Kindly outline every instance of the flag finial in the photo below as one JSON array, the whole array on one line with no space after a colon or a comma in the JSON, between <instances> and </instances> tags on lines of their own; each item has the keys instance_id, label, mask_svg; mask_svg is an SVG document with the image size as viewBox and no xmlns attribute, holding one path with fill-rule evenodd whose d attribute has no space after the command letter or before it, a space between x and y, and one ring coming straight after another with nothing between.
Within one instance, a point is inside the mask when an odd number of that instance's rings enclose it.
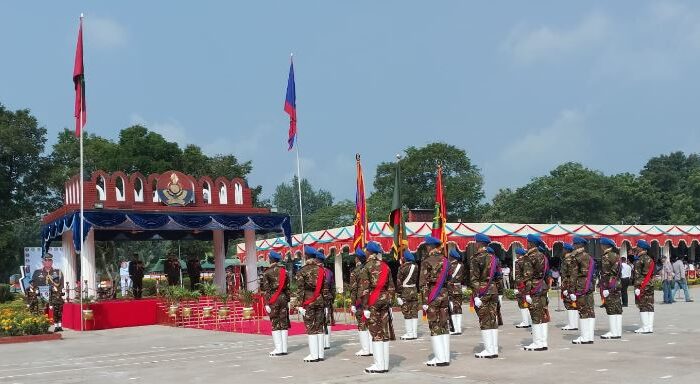
<instances>
[{"instance_id":1,"label":"flag finial","mask_svg":"<svg viewBox=\"0 0 700 384\"><path fill-rule=\"evenodd\" d=\"M84 17L84 13L81 12L80 17L82 20Z\"/></svg>"}]
</instances>

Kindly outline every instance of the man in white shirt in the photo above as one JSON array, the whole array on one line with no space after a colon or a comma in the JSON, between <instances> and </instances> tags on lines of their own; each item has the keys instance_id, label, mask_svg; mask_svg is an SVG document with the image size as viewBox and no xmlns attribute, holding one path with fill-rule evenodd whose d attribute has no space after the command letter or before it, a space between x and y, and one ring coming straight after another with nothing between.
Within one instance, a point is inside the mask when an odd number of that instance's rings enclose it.
<instances>
[{"instance_id":1,"label":"man in white shirt","mask_svg":"<svg viewBox=\"0 0 700 384\"><path fill-rule=\"evenodd\" d=\"M506 265L504 265L501 269L504 287L504 289L510 289L510 268Z\"/></svg>"},{"instance_id":2,"label":"man in white shirt","mask_svg":"<svg viewBox=\"0 0 700 384\"><path fill-rule=\"evenodd\" d=\"M627 263L626 257L622 256L620 261L621 265L621 271L622 289L621 293L622 301L622 306L627 308L628 304L628 285L629 287L632 271L632 266Z\"/></svg>"},{"instance_id":3,"label":"man in white shirt","mask_svg":"<svg viewBox=\"0 0 700 384\"><path fill-rule=\"evenodd\" d=\"M129 288L131 284L131 280L129 276L129 261L123 260L120 265L119 273L120 277L121 293L122 297L126 297Z\"/></svg>"}]
</instances>

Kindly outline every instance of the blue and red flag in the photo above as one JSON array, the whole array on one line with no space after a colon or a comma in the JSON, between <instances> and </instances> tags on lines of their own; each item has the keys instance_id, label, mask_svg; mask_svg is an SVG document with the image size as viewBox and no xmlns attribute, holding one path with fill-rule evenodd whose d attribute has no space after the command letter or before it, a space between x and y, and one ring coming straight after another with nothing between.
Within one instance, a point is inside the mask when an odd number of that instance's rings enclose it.
<instances>
[{"instance_id":1,"label":"blue and red flag","mask_svg":"<svg viewBox=\"0 0 700 384\"><path fill-rule=\"evenodd\" d=\"M290 123L288 135L288 150L292 150L296 139L297 130L296 103L295 84L294 75L293 60L290 64L290 68L288 80L284 110L289 115L290 119Z\"/></svg>"}]
</instances>

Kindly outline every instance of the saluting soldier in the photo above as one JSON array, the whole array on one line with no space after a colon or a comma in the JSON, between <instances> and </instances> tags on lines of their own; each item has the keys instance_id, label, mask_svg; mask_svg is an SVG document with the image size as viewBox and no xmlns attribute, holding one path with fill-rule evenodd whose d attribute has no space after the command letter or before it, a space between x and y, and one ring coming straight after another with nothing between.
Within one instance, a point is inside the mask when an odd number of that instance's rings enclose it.
<instances>
[{"instance_id":1,"label":"saluting soldier","mask_svg":"<svg viewBox=\"0 0 700 384\"><path fill-rule=\"evenodd\" d=\"M522 322L514 326L517 328L531 328L531 323L529 311L529 305L525 299L526 294L524 293L525 281L523 275L524 256L527 251L523 248L515 248L516 258L514 265L514 273L515 287L514 292L521 316Z\"/></svg>"},{"instance_id":2,"label":"saluting soldier","mask_svg":"<svg viewBox=\"0 0 700 384\"><path fill-rule=\"evenodd\" d=\"M634 280L636 303L640 311L641 321L641 326L634 333L647 334L653 333L654 315L654 296L653 277L655 269L655 263L652 257L647 253L650 248L649 243L644 240L637 240L636 259L634 263Z\"/></svg>"},{"instance_id":3,"label":"saluting soldier","mask_svg":"<svg viewBox=\"0 0 700 384\"><path fill-rule=\"evenodd\" d=\"M63 331L62 326L62 311L64 302L63 295L64 279L63 274L60 269L53 268L53 255L47 252L42 257L42 268L33 272L32 280L37 287L42 286L48 286L49 290L49 297L48 306L53 310L54 332L58 332Z\"/></svg>"},{"instance_id":4,"label":"saluting soldier","mask_svg":"<svg viewBox=\"0 0 700 384\"><path fill-rule=\"evenodd\" d=\"M351 303L351 312L356 318L358 326L358 333L361 349L354 354L357 356L372 356L372 344L370 335L367 326L368 318L365 318L361 298L361 288L360 284L362 271L365 265L366 259L366 255L364 251L358 247L355 252L355 259L356 263L355 267L351 272L349 286Z\"/></svg>"},{"instance_id":5,"label":"saluting soldier","mask_svg":"<svg viewBox=\"0 0 700 384\"><path fill-rule=\"evenodd\" d=\"M524 256L523 269L524 290L525 299L529 306L529 310L532 322L532 328L533 342L523 349L527 351L546 351L548 348L548 323L550 319L548 308L548 286L545 280L549 268L548 257L540 251L540 247L544 248L545 246L539 235L533 234L527 235L528 250Z\"/></svg>"},{"instance_id":6,"label":"saluting soldier","mask_svg":"<svg viewBox=\"0 0 700 384\"><path fill-rule=\"evenodd\" d=\"M584 238L576 236L573 240L574 249L573 254L576 262L574 265L576 280L576 290L568 293L571 300L576 302L576 306L579 311L579 330L580 336L571 342L575 344L592 344L594 341L595 317L594 304L594 277L595 261L593 257L585 251L585 247L589 241Z\"/></svg>"},{"instance_id":7,"label":"saluting soldier","mask_svg":"<svg viewBox=\"0 0 700 384\"><path fill-rule=\"evenodd\" d=\"M334 314L334 304L336 292L334 272L329 268L324 266L325 271L324 288L323 294L325 299L325 306L324 311L326 318L326 329L324 335L324 349L330 349L330 343L331 329L332 325L335 325Z\"/></svg>"},{"instance_id":8,"label":"saluting soldier","mask_svg":"<svg viewBox=\"0 0 700 384\"><path fill-rule=\"evenodd\" d=\"M287 355L287 346L288 330L290 326L288 303L290 299L289 286L289 276L285 264L281 262L282 256L279 252L271 251L268 258L274 263L268 267L261 277L261 289L266 303L265 309L269 316L271 321L274 350L270 352L270 356L276 356Z\"/></svg>"},{"instance_id":9,"label":"saluting soldier","mask_svg":"<svg viewBox=\"0 0 700 384\"><path fill-rule=\"evenodd\" d=\"M419 308L418 299L418 286L419 272L418 267L415 263L415 257L410 251L405 250L403 254L403 263L398 269L396 290L397 294L397 301L401 308L405 321L406 333L400 337L403 340L413 340L417 339L417 334L418 312Z\"/></svg>"},{"instance_id":10,"label":"saluting soldier","mask_svg":"<svg viewBox=\"0 0 700 384\"><path fill-rule=\"evenodd\" d=\"M325 270L322 265L323 254L315 250L312 246L304 246L304 252L307 258L306 264L302 267L296 275L297 291L295 297L295 303L299 312L303 318L307 334L310 353L304 359L305 362L318 362L324 360L324 340L323 336L326 322L325 319L325 299L323 295L323 289L325 278Z\"/></svg>"},{"instance_id":11,"label":"saluting soldier","mask_svg":"<svg viewBox=\"0 0 700 384\"><path fill-rule=\"evenodd\" d=\"M561 270L561 294L567 314L568 322L561 330L578 330L579 313L577 309L575 300L572 301L570 297L570 293L575 293L577 279L576 258L573 245L569 243L563 243L564 254L562 259Z\"/></svg>"},{"instance_id":12,"label":"saluting soldier","mask_svg":"<svg viewBox=\"0 0 700 384\"><path fill-rule=\"evenodd\" d=\"M450 277L448 282L449 302L452 314L451 317L453 323L454 331L449 333L453 335L462 335L462 308L463 300L462 285L465 275L465 268L462 262L462 256L456 248L452 248L449 253L450 258Z\"/></svg>"},{"instance_id":13,"label":"saluting soldier","mask_svg":"<svg viewBox=\"0 0 700 384\"><path fill-rule=\"evenodd\" d=\"M476 254L470 258L470 285L472 289L474 304L479 321L481 332L482 341L484 348L481 352L475 353L475 358L494 358L498 357L498 280L498 262L493 250L489 248L490 239L487 235L476 233L475 238L477 250Z\"/></svg>"},{"instance_id":14,"label":"saluting soldier","mask_svg":"<svg viewBox=\"0 0 700 384\"><path fill-rule=\"evenodd\" d=\"M364 317L369 318L368 327L372 340L374 364L364 370L368 373L386 373L389 369L389 341L394 339L391 306L395 290L393 279L389 266L382 259L383 252L379 243L372 241L367 243L365 248L368 255L366 264L360 275L361 291Z\"/></svg>"},{"instance_id":15,"label":"saluting soldier","mask_svg":"<svg viewBox=\"0 0 700 384\"><path fill-rule=\"evenodd\" d=\"M428 256L422 261L420 271L420 280L423 310L427 312L428 323L431 335L431 342L434 357L425 364L429 366L450 366L449 299L447 283L449 278L449 261L440 248L441 241L431 236L426 236L425 243Z\"/></svg>"},{"instance_id":16,"label":"saluting soldier","mask_svg":"<svg viewBox=\"0 0 700 384\"><path fill-rule=\"evenodd\" d=\"M601 339L620 339L622 332L622 311L621 292L620 288L621 284L621 260L616 248L615 242L608 238L601 238L600 243L603 250L601 276L600 280L601 290L601 294L609 321L609 331L601 336Z\"/></svg>"},{"instance_id":17,"label":"saluting soldier","mask_svg":"<svg viewBox=\"0 0 700 384\"><path fill-rule=\"evenodd\" d=\"M34 281L30 279L29 286L26 290L25 295L26 304L30 312L34 315L39 315L39 294L38 289Z\"/></svg>"}]
</instances>

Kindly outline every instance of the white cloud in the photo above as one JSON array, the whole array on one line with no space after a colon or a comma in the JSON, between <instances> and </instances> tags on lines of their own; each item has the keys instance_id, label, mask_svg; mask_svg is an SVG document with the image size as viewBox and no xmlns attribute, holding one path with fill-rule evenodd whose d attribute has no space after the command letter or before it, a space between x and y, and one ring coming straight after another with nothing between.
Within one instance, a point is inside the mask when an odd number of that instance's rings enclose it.
<instances>
[{"instance_id":1,"label":"white cloud","mask_svg":"<svg viewBox=\"0 0 700 384\"><path fill-rule=\"evenodd\" d=\"M154 132L157 132L169 141L176 142L182 147L191 143L188 139L186 130L184 126L176 120L171 118L161 122L150 121L138 114L131 114L130 123L133 125L141 125Z\"/></svg>"},{"instance_id":2,"label":"white cloud","mask_svg":"<svg viewBox=\"0 0 700 384\"><path fill-rule=\"evenodd\" d=\"M523 25L518 26L513 29L503 45L503 49L518 61L524 63L531 63L539 61L556 59L564 55L575 53L604 41L608 36L611 29L611 23L607 16L600 13L592 13L585 17L576 25L569 29L559 29L547 26L541 26L537 28L529 28Z\"/></svg>"},{"instance_id":3,"label":"white cloud","mask_svg":"<svg viewBox=\"0 0 700 384\"><path fill-rule=\"evenodd\" d=\"M87 44L97 48L106 49L120 48L126 45L128 40L128 33L125 27L120 24L116 21L111 19L95 16L89 16L84 19L84 39Z\"/></svg>"}]
</instances>

